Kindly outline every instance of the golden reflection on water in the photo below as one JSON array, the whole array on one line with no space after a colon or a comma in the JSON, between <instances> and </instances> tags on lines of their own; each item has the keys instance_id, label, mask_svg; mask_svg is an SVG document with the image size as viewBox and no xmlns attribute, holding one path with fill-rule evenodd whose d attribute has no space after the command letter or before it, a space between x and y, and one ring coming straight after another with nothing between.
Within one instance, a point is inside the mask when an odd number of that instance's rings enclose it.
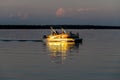
<instances>
[{"instance_id":1,"label":"golden reflection on water","mask_svg":"<svg viewBox=\"0 0 120 80\"><path fill-rule=\"evenodd\" d=\"M52 62L63 64L65 59L69 56L69 53L68 53L70 50L76 48L74 47L78 47L80 46L75 44L77 43L73 42L47 42L47 46L49 51L51 52L50 55L50 56L52 60Z\"/></svg>"}]
</instances>

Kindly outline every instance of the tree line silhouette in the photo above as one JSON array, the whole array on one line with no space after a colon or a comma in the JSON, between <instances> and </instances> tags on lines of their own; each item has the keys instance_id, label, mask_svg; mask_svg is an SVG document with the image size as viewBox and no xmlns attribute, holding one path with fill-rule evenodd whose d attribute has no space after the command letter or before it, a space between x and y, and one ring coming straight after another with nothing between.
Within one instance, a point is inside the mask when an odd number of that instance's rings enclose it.
<instances>
[{"instance_id":1,"label":"tree line silhouette","mask_svg":"<svg viewBox=\"0 0 120 80\"><path fill-rule=\"evenodd\" d=\"M65 29L120 29L120 26L107 26L93 25L0 25L0 29L50 29L51 26L56 29L64 28Z\"/></svg>"}]
</instances>

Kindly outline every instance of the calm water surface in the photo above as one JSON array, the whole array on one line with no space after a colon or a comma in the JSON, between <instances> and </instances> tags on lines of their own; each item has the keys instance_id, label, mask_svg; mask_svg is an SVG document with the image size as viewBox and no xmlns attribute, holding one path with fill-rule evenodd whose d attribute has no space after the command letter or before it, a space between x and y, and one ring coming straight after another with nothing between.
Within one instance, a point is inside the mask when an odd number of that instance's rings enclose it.
<instances>
[{"instance_id":1,"label":"calm water surface","mask_svg":"<svg viewBox=\"0 0 120 80\"><path fill-rule=\"evenodd\" d=\"M120 80L120 31L118 30L72 30L74 32L79 32L80 36L84 39L83 40L82 44L66 43L54 43L44 44L43 42L39 41L37 42L33 40L41 40L43 34L48 34L51 32L48 30L0 30L0 80ZM67 31L71 31L71 30L67 30Z\"/></svg>"}]
</instances>

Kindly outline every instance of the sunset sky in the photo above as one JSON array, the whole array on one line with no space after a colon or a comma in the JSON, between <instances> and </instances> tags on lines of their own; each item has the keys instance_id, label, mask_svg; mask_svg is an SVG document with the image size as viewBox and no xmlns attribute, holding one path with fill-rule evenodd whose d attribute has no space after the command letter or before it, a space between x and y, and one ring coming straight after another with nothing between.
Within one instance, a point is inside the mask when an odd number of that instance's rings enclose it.
<instances>
[{"instance_id":1,"label":"sunset sky","mask_svg":"<svg viewBox=\"0 0 120 80\"><path fill-rule=\"evenodd\" d=\"M0 24L43 24L41 25L48 24L69 24L89 25L113 25L117 26L120 25L120 0L0 0Z\"/></svg>"}]
</instances>

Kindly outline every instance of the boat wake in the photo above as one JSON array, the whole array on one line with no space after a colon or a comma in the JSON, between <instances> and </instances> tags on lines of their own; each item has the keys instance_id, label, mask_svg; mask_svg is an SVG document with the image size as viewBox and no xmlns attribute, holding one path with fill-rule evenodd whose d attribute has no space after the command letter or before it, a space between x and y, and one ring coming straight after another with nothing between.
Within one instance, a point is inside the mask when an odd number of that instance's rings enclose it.
<instances>
[{"instance_id":1,"label":"boat wake","mask_svg":"<svg viewBox=\"0 0 120 80\"><path fill-rule=\"evenodd\" d=\"M0 39L0 41L5 42L17 41L20 42L42 42L42 40L21 40L23 39L19 40L9 39Z\"/></svg>"}]
</instances>

